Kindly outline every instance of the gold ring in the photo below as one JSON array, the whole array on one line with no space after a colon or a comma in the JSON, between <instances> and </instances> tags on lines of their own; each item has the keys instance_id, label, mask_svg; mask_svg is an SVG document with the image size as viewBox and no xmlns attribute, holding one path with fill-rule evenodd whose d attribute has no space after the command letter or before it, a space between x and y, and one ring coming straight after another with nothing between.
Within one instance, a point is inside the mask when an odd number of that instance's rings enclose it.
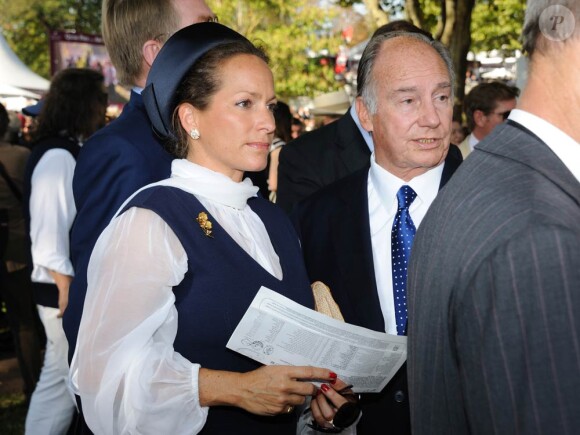
<instances>
[{"instance_id":1,"label":"gold ring","mask_svg":"<svg viewBox=\"0 0 580 435\"><path fill-rule=\"evenodd\" d=\"M295 407L290 405L286 411L287 414L289 414L293 412L294 408Z\"/></svg>"}]
</instances>

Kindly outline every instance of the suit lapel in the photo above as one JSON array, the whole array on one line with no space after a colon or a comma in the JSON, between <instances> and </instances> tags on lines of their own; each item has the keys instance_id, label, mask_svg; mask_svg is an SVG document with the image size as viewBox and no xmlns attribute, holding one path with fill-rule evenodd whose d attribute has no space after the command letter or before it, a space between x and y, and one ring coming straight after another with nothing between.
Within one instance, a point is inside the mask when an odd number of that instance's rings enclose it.
<instances>
[{"instance_id":1,"label":"suit lapel","mask_svg":"<svg viewBox=\"0 0 580 435\"><path fill-rule=\"evenodd\" d=\"M449 180L455 171L459 166L462 163L463 159L461 152L457 146L451 144L448 151L445 161L440 183L439 190L441 190Z\"/></svg>"},{"instance_id":2,"label":"suit lapel","mask_svg":"<svg viewBox=\"0 0 580 435\"><path fill-rule=\"evenodd\" d=\"M348 168L348 173L352 173L359 169L367 164L371 153L363 137L350 114L350 109L346 114L336 121L337 125L336 132L337 135L335 141L338 146L338 154L339 158L345 167Z\"/></svg>"},{"instance_id":3,"label":"suit lapel","mask_svg":"<svg viewBox=\"0 0 580 435\"><path fill-rule=\"evenodd\" d=\"M349 187L341 191L341 206L331 222L334 234L341 234L340 242L336 241L334 247L338 264L346 280L344 288L349 301L348 306L353 309L344 314L347 322L375 330L384 332L384 321L377 292L373 261L368 208L367 181L368 168L357 173Z\"/></svg>"}]
</instances>

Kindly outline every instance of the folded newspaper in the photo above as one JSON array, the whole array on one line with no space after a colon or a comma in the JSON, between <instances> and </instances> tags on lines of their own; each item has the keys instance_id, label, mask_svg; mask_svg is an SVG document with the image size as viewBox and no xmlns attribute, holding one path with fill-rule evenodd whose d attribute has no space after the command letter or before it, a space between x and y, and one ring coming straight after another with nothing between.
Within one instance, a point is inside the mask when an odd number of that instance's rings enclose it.
<instances>
[{"instance_id":1,"label":"folded newspaper","mask_svg":"<svg viewBox=\"0 0 580 435\"><path fill-rule=\"evenodd\" d=\"M327 368L337 373L340 378L348 384L352 384L354 392L380 392L405 362L407 355L407 338L374 331L339 321L305 307L265 287L262 286L227 343L228 348L266 365L306 365Z\"/></svg>"}]
</instances>

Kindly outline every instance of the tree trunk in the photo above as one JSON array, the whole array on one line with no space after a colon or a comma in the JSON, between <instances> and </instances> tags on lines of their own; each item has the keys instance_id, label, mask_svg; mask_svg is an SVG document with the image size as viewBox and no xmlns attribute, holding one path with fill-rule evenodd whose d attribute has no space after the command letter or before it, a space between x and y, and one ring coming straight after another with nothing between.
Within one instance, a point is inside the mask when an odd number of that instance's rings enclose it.
<instances>
[{"instance_id":1,"label":"tree trunk","mask_svg":"<svg viewBox=\"0 0 580 435\"><path fill-rule=\"evenodd\" d=\"M366 8L371 21L375 29L389 22L388 15L381 9L377 0L362 0Z\"/></svg>"},{"instance_id":2,"label":"tree trunk","mask_svg":"<svg viewBox=\"0 0 580 435\"><path fill-rule=\"evenodd\" d=\"M409 21L416 26L423 29L424 25L424 16L420 3L419 5L419 0L405 0L405 8Z\"/></svg>"},{"instance_id":3,"label":"tree trunk","mask_svg":"<svg viewBox=\"0 0 580 435\"><path fill-rule=\"evenodd\" d=\"M454 116L460 115L462 111L463 100L465 95L465 83L467 67L467 56L471 43L471 16L475 0L445 0L446 4L445 7L446 13L445 22L445 26L442 33L441 42L445 44L450 51L456 75L455 90Z\"/></svg>"}]
</instances>

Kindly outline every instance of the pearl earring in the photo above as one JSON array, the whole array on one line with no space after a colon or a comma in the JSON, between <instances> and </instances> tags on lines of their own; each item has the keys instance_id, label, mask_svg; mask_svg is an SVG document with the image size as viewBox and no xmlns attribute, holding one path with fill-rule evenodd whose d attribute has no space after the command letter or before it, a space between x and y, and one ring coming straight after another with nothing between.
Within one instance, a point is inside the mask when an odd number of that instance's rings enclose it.
<instances>
[{"instance_id":1,"label":"pearl earring","mask_svg":"<svg viewBox=\"0 0 580 435\"><path fill-rule=\"evenodd\" d=\"M198 130L195 128L193 128L189 133L192 139L195 140L199 139L200 138L200 134Z\"/></svg>"}]
</instances>

